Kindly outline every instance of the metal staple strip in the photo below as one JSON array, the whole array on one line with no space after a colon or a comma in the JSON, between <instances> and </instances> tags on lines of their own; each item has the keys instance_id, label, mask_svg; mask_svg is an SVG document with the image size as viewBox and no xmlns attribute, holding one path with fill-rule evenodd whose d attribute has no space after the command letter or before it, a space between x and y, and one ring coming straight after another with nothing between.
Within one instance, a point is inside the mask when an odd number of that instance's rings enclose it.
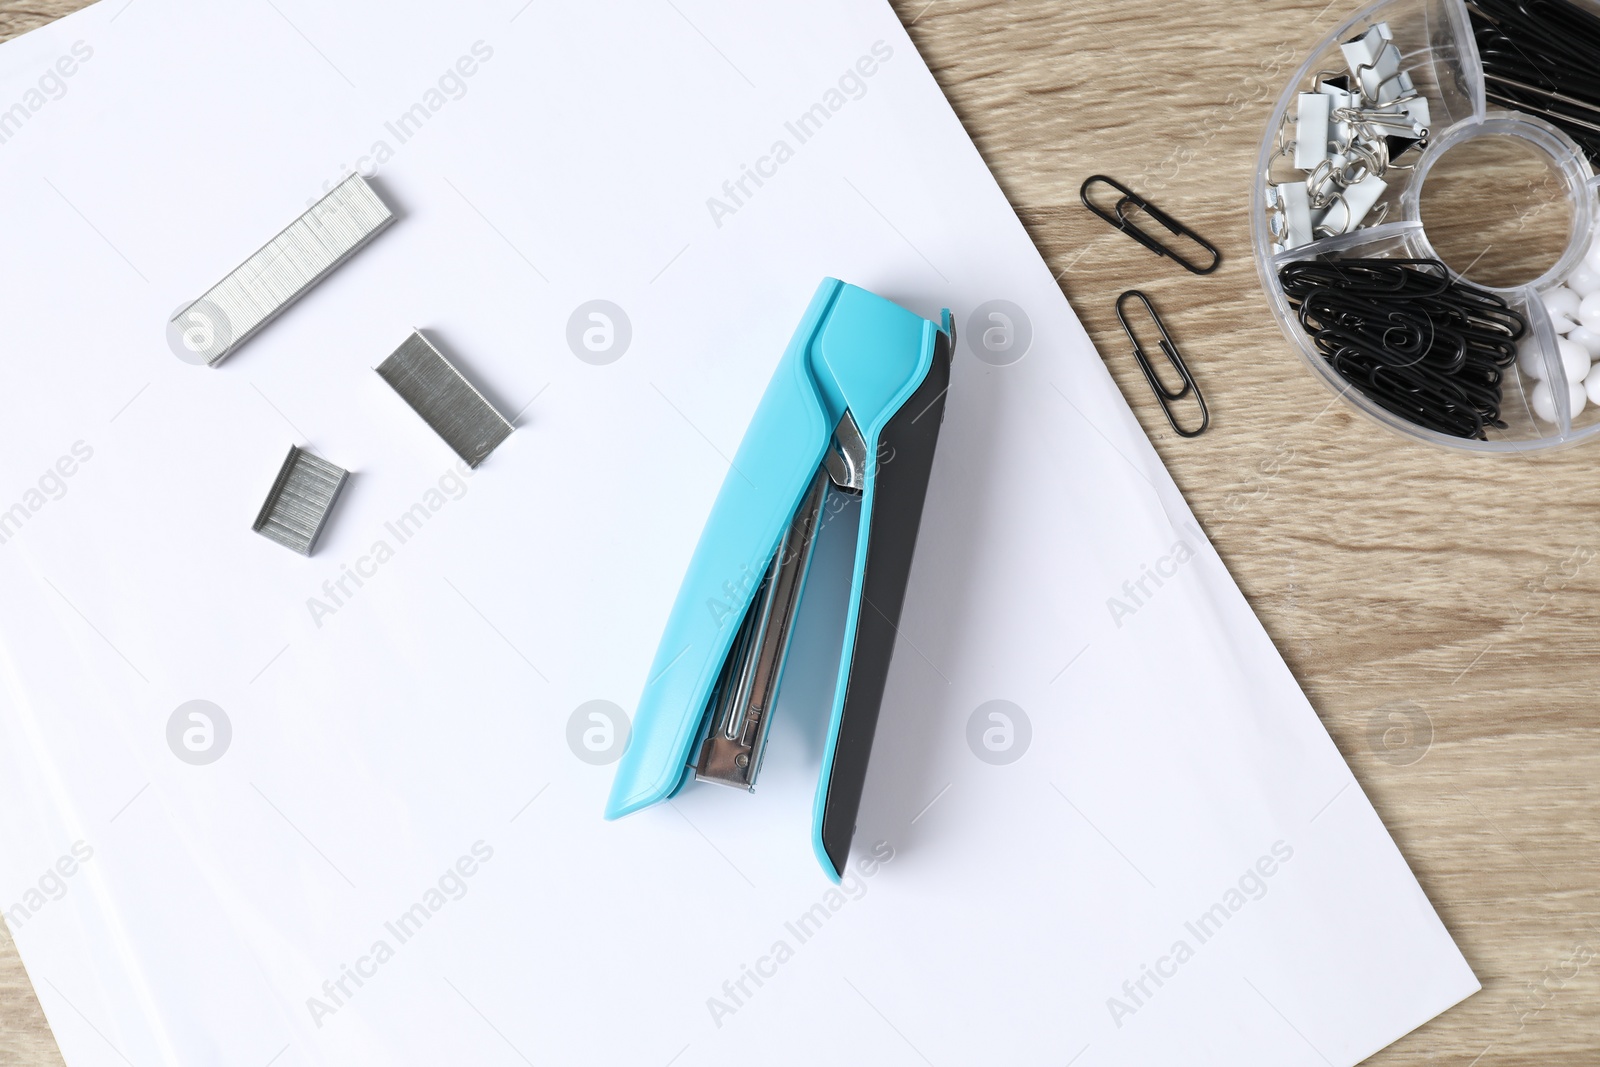
<instances>
[{"instance_id":1,"label":"metal staple strip","mask_svg":"<svg viewBox=\"0 0 1600 1067\"><path fill-rule=\"evenodd\" d=\"M175 324L181 320L189 330L184 343L214 367L393 221L395 216L360 175L352 174L207 292L172 316Z\"/></svg>"},{"instance_id":2,"label":"metal staple strip","mask_svg":"<svg viewBox=\"0 0 1600 1067\"><path fill-rule=\"evenodd\" d=\"M252 527L254 531L302 555L310 556L332 508L348 477L347 471L297 446L292 446Z\"/></svg>"},{"instance_id":3,"label":"metal staple strip","mask_svg":"<svg viewBox=\"0 0 1600 1067\"><path fill-rule=\"evenodd\" d=\"M475 468L515 429L419 331L413 331L392 354L376 368L377 372L423 420L470 466Z\"/></svg>"}]
</instances>

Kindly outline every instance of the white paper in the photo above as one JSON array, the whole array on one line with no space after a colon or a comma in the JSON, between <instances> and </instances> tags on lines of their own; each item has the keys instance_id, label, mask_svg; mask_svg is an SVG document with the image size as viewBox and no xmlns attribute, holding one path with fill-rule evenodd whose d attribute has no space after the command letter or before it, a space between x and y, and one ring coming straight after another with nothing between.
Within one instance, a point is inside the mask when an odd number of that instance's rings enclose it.
<instances>
[{"instance_id":1,"label":"white paper","mask_svg":"<svg viewBox=\"0 0 1600 1067\"><path fill-rule=\"evenodd\" d=\"M0 549L0 901L68 1064L753 1063L1352 1064L1479 988L1384 828L1174 487L1033 246L887 5L858 0L757 7L692 0L611 4L112 0L0 48L0 109L21 104L0 147L0 201L9 205L0 280L6 386L0 393L0 510L22 506ZM701 786L618 824L600 820L612 769L575 756L568 721L590 700L632 709L691 549L758 397L822 276L856 282L929 317L954 308L962 338L845 893L830 889L808 847L827 677L849 515L827 532L757 794ZM165 321L359 165L400 219L217 370L184 363L166 346ZM370 368L419 326L519 428L472 477ZM249 527L291 442L355 472L311 560L258 537ZM223 708L232 736L220 759L195 766L169 748L168 720L195 699ZM624 309L632 338L618 359L568 347L568 318L593 299ZM971 718L996 699L1024 709L1020 719ZM420 503L426 512L403 540L389 527ZM1220 904L1204 940L1187 926Z\"/></svg>"}]
</instances>

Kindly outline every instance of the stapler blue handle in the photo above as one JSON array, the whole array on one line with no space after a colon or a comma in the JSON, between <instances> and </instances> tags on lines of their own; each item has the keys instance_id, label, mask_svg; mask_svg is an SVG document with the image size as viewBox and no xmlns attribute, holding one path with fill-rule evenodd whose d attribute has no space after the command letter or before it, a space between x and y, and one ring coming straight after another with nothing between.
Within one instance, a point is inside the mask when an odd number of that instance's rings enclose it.
<instances>
[{"instance_id":1,"label":"stapler blue handle","mask_svg":"<svg viewBox=\"0 0 1600 1067\"><path fill-rule=\"evenodd\" d=\"M629 744L619 764L605 814L612 820L669 798L695 779L754 789L819 522L829 492L860 494L860 519L842 651L814 807L813 851L836 883L848 858L948 389L954 330L948 309L938 326L860 288L827 278L819 288L775 371L728 472L683 580L640 700Z\"/></svg>"}]
</instances>

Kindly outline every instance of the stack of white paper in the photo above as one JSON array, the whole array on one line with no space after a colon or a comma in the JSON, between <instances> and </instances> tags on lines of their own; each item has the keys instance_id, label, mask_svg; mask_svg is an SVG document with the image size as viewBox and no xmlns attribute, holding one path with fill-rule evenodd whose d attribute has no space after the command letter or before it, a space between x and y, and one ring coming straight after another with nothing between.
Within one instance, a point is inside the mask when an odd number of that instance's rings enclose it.
<instances>
[{"instance_id":1,"label":"stack of white paper","mask_svg":"<svg viewBox=\"0 0 1600 1067\"><path fill-rule=\"evenodd\" d=\"M1353 1064L1478 987L1359 787L1178 494L1011 210L888 7L864 0L754 7L692 0L621 4L115 0L0 48L0 201L8 205L0 288L5 354L0 437L0 902L69 1064L804 1063ZM684 566L747 421L804 306L824 274L865 286L930 317L951 306L964 332L848 882L831 889L807 844L829 660L838 648L825 591L809 598L759 793L702 788L615 825L600 820L614 758ZM166 321L358 166L401 217L389 230L216 370L180 360L167 345ZM418 326L519 429L471 474L371 369ZM291 442L354 472L313 557L295 556L249 528ZM845 566L846 518L821 545L816 588Z\"/></svg>"}]
</instances>

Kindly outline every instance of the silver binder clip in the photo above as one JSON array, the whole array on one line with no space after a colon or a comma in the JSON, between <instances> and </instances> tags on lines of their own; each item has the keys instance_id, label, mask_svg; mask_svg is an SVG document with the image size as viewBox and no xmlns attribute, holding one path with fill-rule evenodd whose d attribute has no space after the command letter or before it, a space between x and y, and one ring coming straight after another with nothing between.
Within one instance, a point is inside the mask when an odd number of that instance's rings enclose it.
<instances>
[{"instance_id":1,"label":"silver binder clip","mask_svg":"<svg viewBox=\"0 0 1600 1067\"><path fill-rule=\"evenodd\" d=\"M172 315L167 331L175 344L207 365L215 366L392 222L395 216L360 175L352 174L207 292Z\"/></svg>"},{"instance_id":2,"label":"silver binder clip","mask_svg":"<svg viewBox=\"0 0 1600 1067\"><path fill-rule=\"evenodd\" d=\"M475 468L515 429L419 331L414 330L396 350L377 367L376 371L424 421L471 467Z\"/></svg>"},{"instance_id":3,"label":"silver binder clip","mask_svg":"<svg viewBox=\"0 0 1600 1067\"><path fill-rule=\"evenodd\" d=\"M297 446L292 446L252 527L254 531L302 555L310 556L332 508L348 477L347 471Z\"/></svg>"}]
</instances>

